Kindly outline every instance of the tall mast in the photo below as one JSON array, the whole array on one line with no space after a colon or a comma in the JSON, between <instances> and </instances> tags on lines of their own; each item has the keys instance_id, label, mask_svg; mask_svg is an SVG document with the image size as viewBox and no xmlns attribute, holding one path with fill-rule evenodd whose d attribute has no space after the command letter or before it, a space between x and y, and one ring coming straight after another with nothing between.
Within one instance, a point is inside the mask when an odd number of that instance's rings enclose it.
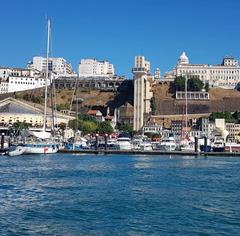
<instances>
[{"instance_id":1,"label":"tall mast","mask_svg":"<svg viewBox=\"0 0 240 236\"><path fill-rule=\"evenodd\" d=\"M50 35L50 21L48 18L48 25L47 29L48 27L47 36L47 48L46 63L46 67L45 84L45 97L44 112L43 129L43 131L46 131L47 112L47 96L48 90L47 92L48 86L48 79L49 75L48 77L49 70L48 65L49 67L49 51Z\"/></svg>"},{"instance_id":2,"label":"tall mast","mask_svg":"<svg viewBox=\"0 0 240 236\"><path fill-rule=\"evenodd\" d=\"M185 82L185 110L186 108L185 113L185 123L186 121L185 128L186 130L185 135L187 135L188 121L188 110L187 105L188 107L187 98L187 81L188 79L186 75Z\"/></svg>"}]
</instances>

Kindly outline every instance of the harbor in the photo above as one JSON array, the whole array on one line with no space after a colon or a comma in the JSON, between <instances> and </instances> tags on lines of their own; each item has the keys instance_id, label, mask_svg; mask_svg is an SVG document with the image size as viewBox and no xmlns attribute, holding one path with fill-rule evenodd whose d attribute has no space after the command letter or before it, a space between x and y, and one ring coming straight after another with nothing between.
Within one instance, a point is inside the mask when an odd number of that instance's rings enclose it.
<instances>
[{"instance_id":1,"label":"harbor","mask_svg":"<svg viewBox=\"0 0 240 236\"><path fill-rule=\"evenodd\" d=\"M89 154L85 152L84 155L77 153L58 153L54 154L24 155L10 158L6 156L0 158L1 185L0 190L0 231L1 235L25 234L32 235L128 235L164 235L168 234L179 235L195 235L199 232L214 235L237 235L240 229L239 220L239 173L240 159L227 156L216 156L207 158L184 155L147 155L113 154L101 155Z\"/></svg>"},{"instance_id":2,"label":"harbor","mask_svg":"<svg viewBox=\"0 0 240 236\"><path fill-rule=\"evenodd\" d=\"M207 157L214 156L225 156L236 157L240 157L240 152L198 152L170 151L161 151L155 150L151 151L133 150L59 150L59 153L74 154L98 154L103 155L101 154L108 155L116 154L123 155L147 155L151 156L151 155L155 156L155 155L159 156L166 155L188 156L200 157L201 156Z\"/></svg>"}]
</instances>

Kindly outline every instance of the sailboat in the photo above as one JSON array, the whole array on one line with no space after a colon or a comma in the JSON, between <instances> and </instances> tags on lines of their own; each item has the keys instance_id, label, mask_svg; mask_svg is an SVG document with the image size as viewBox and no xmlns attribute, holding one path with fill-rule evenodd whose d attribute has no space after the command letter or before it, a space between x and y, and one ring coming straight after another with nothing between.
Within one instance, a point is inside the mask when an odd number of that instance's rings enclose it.
<instances>
[{"instance_id":1,"label":"sailboat","mask_svg":"<svg viewBox=\"0 0 240 236\"><path fill-rule=\"evenodd\" d=\"M43 127L42 131L38 132L32 132L32 135L36 137L37 141L32 142L28 142L24 144L25 149L26 149L24 153L37 154L48 154L55 153L57 152L59 148L59 144L55 142L52 138L51 132L47 132L46 130L47 116L47 104L48 86L48 82L52 83L51 82L51 79L49 75L49 67L48 69L49 63L49 54L50 34L50 20L48 20L48 24L47 43L47 51L46 64L45 85L45 94L44 98L45 103L44 104L44 112Z\"/></svg>"},{"instance_id":2,"label":"sailboat","mask_svg":"<svg viewBox=\"0 0 240 236\"><path fill-rule=\"evenodd\" d=\"M180 142L180 147L181 151L194 152L195 150L195 144L194 139L193 137L189 137L188 132L188 109L187 86L188 77L186 75L185 82L185 135L182 135L182 140Z\"/></svg>"}]
</instances>

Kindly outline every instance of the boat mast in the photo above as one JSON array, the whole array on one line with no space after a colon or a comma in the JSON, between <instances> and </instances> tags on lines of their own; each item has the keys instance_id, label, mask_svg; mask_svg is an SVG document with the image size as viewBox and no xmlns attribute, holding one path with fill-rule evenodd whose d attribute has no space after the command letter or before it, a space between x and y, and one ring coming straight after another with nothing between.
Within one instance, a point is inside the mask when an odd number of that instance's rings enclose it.
<instances>
[{"instance_id":1,"label":"boat mast","mask_svg":"<svg viewBox=\"0 0 240 236\"><path fill-rule=\"evenodd\" d=\"M185 81L185 123L186 121L185 127L186 131L185 132L186 137L187 135L188 121L188 108L187 93L187 81L188 79L186 74Z\"/></svg>"},{"instance_id":2,"label":"boat mast","mask_svg":"<svg viewBox=\"0 0 240 236\"><path fill-rule=\"evenodd\" d=\"M46 62L46 66L45 83L45 97L44 112L43 129L44 133L46 130L47 114L47 96L48 90L47 92L48 86L48 79L49 75L48 77L49 70L48 65L49 67L49 51L50 35L50 21L48 18L48 25L47 29L48 27L47 36L47 49Z\"/></svg>"}]
</instances>

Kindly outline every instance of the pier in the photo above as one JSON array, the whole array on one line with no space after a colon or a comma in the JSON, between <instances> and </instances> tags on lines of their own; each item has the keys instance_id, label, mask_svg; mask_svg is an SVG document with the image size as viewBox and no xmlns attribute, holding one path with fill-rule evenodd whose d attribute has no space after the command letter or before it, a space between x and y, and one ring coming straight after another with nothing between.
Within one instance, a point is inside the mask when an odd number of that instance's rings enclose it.
<instances>
[{"instance_id":1,"label":"pier","mask_svg":"<svg viewBox=\"0 0 240 236\"><path fill-rule=\"evenodd\" d=\"M163 151L155 150L151 151L133 150L102 150L98 149L100 150L59 150L58 153L80 154L102 154L106 155L111 154L115 154L134 155L173 155L192 156L198 157L203 156L225 156L240 157L240 152L194 152L174 151Z\"/></svg>"}]
</instances>

